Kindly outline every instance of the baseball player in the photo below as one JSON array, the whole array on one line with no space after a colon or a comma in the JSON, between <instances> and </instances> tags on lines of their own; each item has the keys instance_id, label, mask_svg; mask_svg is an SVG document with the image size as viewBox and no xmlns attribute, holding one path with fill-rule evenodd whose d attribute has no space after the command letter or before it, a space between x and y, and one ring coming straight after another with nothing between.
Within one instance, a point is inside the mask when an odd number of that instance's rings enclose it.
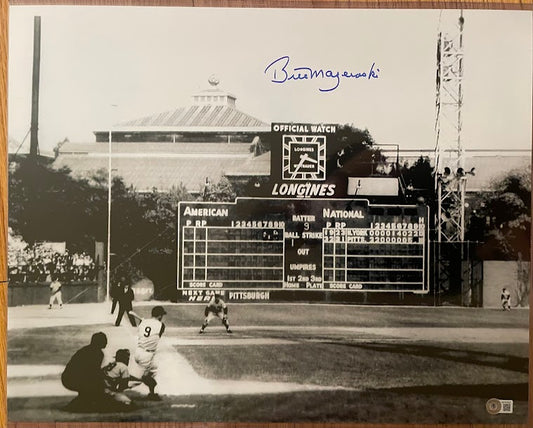
<instances>
[{"instance_id":1,"label":"baseball player","mask_svg":"<svg viewBox=\"0 0 533 428\"><path fill-rule=\"evenodd\" d=\"M511 295L509 291L505 288L502 289L501 299L502 309L505 310L510 311L511 309Z\"/></svg>"},{"instance_id":2,"label":"baseball player","mask_svg":"<svg viewBox=\"0 0 533 428\"><path fill-rule=\"evenodd\" d=\"M129 381L140 381L140 379L134 377L129 374L128 366L130 358L130 351L127 349L118 349L115 356L115 361L110 363L103 368L105 385L105 393L112 398L115 402L122 403L127 405L131 404L131 399L124 394L123 391L129 388Z\"/></svg>"},{"instance_id":3,"label":"baseball player","mask_svg":"<svg viewBox=\"0 0 533 428\"><path fill-rule=\"evenodd\" d=\"M162 400L155 392L155 388L157 384L155 377L157 370L157 366L154 360L155 354L159 341L165 330L165 325L162 321L163 317L166 313L165 309L161 306L155 306L151 312L151 318L143 319L131 310L129 313L140 321L138 328L138 340L137 347L134 353L134 357L135 361L143 371L140 377L141 381L147 385L150 391L146 399L157 401Z\"/></svg>"},{"instance_id":4,"label":"baseball player","mask_svg":"<svg viewBox=\"0 0 533 428\"><path fill-rule=\"evenodd\" d=\"M228 310L227 306L220 294L214 294L204 310L205 319L198 334L203 334L205 331L205 329L211 320L216 317L220 318L222 322L226 329L226 332L231 334L232 332L229 326L228 317L227 319Z\"/></svg>"},{"instance_id":5,"label":"baseball player","mask_svg":"<svg viewBox=\"0 0 533 428\"><path fill-rule=\"evenodd\" d=\"M55 301L58 303L60 308L64 307L63 306L61 289L62 285L59 281L57 277L54 277L53 280L50 285L50 291L51 295L50 296L49 305L48 309L52 309L52 307Z\"/></svg>"}]
</instances>

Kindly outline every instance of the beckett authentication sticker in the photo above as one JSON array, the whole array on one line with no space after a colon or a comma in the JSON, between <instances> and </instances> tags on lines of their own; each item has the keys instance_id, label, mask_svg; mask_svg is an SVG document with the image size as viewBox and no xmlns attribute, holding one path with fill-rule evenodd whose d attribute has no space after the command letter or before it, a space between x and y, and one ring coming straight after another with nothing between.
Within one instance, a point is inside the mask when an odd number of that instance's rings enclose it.
<instances>
[{"instance_id":1,"label":"beckett authentication sticker","mask_svg":"<svg viewBox=\"0 0 533 428\"><path fill-rule=\"evenodd\" d=\"M500 400L493 398L489 400L488 400L486 404L487 412L488 412L493 415L496 414L500 413L502 409L502 404Z\"/></svg>"},{"instance_id":2,"label":"beckett authentication sticker","mask_svg":"<svg viewBox=\"0 0 533 428\"><path fill-rule=\"evenodd\" d=\"M491 414L491 415L495 415L501 413L506 413L508 414L513 413L513 400L503 400L492 398L487 401L486 406L487 412Z\"/></svg>"}]
</instances>

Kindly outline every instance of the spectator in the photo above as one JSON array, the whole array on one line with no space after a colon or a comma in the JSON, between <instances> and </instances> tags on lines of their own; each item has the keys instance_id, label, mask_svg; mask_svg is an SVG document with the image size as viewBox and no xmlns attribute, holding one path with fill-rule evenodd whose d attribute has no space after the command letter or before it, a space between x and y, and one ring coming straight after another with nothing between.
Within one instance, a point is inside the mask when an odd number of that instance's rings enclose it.
<instances>
[{"instance_id":1,"label":"spectator","mask_svg":"<svg viewBox=\"0 0 533 428\"><path fill-rule=\"evenodd\" d=\"M32 247L16 248L8 252L9 270L10 280L14 282L49 282L51 277L56 276L60 278L63 282L80 281L92 281L96 279L97 271L95 264L90 255L85 252L72 254L66 249L64 253L60 253L48 247L41 245L36 245Z\"/></svg>"}]
</instances>

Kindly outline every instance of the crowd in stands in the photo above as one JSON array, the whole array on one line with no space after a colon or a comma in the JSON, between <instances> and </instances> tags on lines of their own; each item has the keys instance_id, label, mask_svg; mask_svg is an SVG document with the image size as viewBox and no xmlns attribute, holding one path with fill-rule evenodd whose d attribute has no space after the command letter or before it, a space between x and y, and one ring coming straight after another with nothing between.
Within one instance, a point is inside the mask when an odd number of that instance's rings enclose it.
<instances>
[{"instance_id":1,"label":"crowd in stands","mask_svg":"<svg viewBox=\"0 0 533 428\"><path fill-rule=\"evenodd\" d=\"M10 282L23 283L51 282L53 278L58 278L62 283L85 281L95 281L97 273L97 268L91 256L85 252L79 253L70 253L67 248L60 252L48 247L47 246L28 246L18 251L8 251L8 258L9 278Z\"/></svg>"}]
</instances>

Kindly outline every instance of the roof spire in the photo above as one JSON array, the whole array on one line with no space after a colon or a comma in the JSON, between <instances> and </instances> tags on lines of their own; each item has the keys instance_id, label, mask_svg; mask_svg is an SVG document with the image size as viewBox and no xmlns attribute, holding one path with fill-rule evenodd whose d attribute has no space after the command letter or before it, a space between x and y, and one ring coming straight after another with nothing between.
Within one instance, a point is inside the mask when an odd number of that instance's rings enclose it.
<instances>
[{"instance_id":1,"label":"roof spire","mask_svg":"<svg viewBox=\"0 0 533 428\"><path fill-rule=\"evenodd\" d=\"M213 74L208 78L208 82L211 86L216 87L220 82L216 75L214 74Z\"/></svg>"}]
</instances>

